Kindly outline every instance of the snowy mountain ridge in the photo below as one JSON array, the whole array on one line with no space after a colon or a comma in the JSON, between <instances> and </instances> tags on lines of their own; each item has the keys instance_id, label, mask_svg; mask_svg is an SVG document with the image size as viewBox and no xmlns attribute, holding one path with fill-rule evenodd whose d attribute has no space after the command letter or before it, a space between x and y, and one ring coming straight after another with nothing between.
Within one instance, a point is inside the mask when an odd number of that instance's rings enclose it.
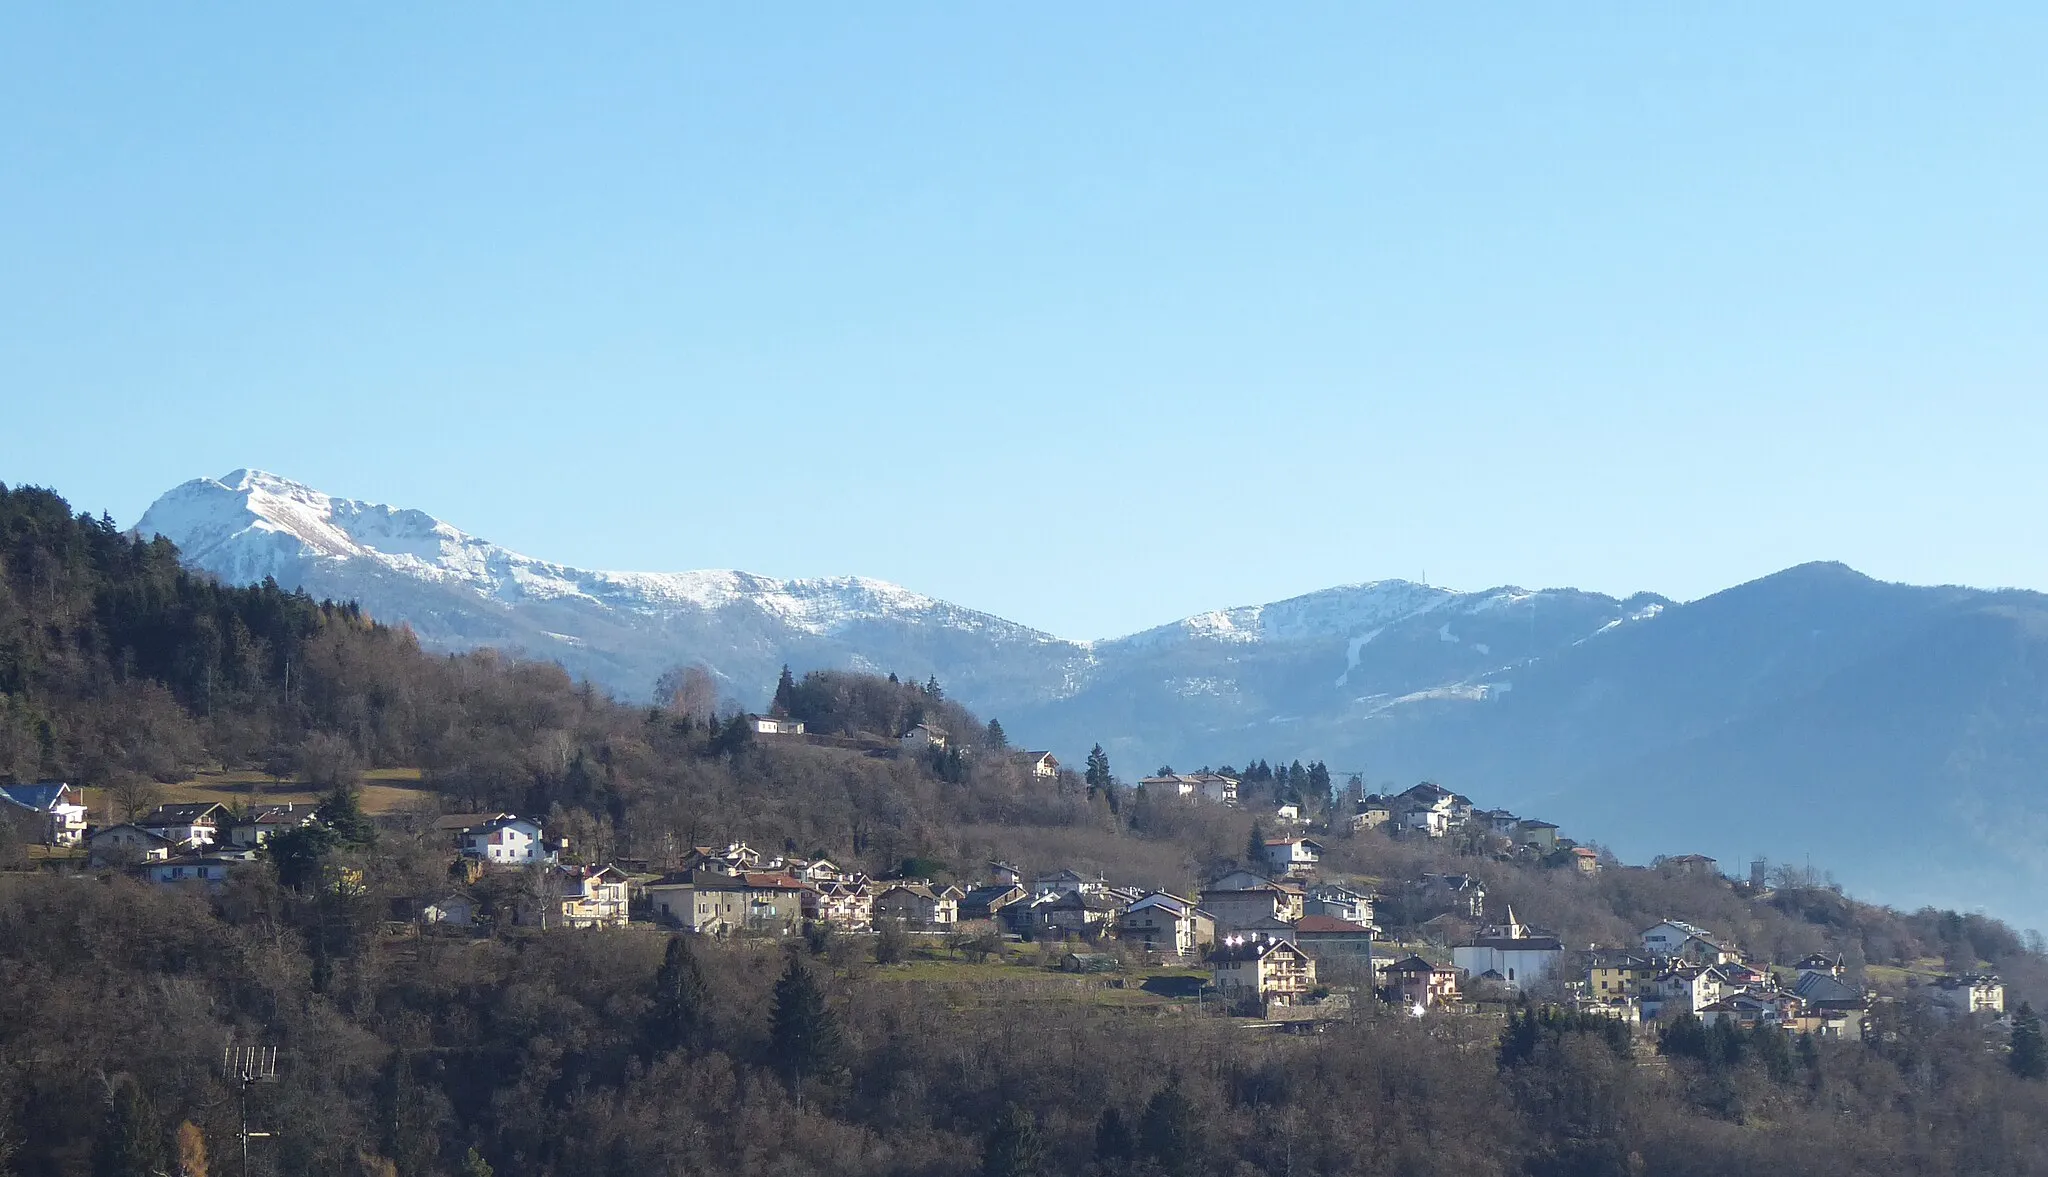
<instances>
[{"instance_id":1,"label":"snowy mountain ridge","mask_svg":"<svg viewBox=\"0 0 2048 1177\"><path fill-rule=\"evenodd\" d=\"M303 580L311 564L361 561L426 582L462 588L500 603L577 601L652 616L681 611L715 611L736 605L750 605L801 631L825 637L860 621L887 618L919 620L967 630L993 630L1015 638L1055 639L991 615L955 606L885 581L855 576L779 580L728 569L657 573L582 570L527 556L462 531L422 511L337 497L260 469L237 469L219 479L196 479L172 489L151 506L135 527L143 535L162 534L179 545L188 562L237 583L255 583L268 576L291 588Z\"/></svg>"},{"instance_id":2,"label":"snowy mountain ridge","mask_svg":"<svg viewBox=\"0 0 2048 1177\"><path fill-rule=\"evenodd\" d=\"M2048 906L2048 856L2015 831L2048 829L2039 782L2048 762L2048 595L1884 584L1838 564L1806 564L1681 605L1647 593L1623 599L1570 589L1457 591L1395 579L1343 585L1274 602L1208 611L1116 639L1077 643L888 583L854 576L780 580L727 570L663 573L588 571L512 552L420 511L340 498L259 470L176 486L148 510L137 529L176 541L189 565L235 583L263 581L359 604L376 619L408 625L424 646L450 651L492 647L554 662L627 698L647 698L661 673L681 663L703 663L721 680L723 706L762 706L779 670L846 668L940 680L951 696L1072 763L1098 742L1127 777L1161 764L1245 763L1249 758L1322 759L1379 787L1431 779L1605 838L1627 857L1686 851L1824 861L1860 890L1902 902L1966 907L1995 894L2015 913ZM1756 813L1782 813L1789 797L1828 819L1757 822ZM1901 860L1925 864L1909 881L1894 868ZM1931 791L1955 803L1928 808Z\"/></svg>"},{"instance_id":3,"label":"snowy mountain ridge","mask_svg":"<svg viewBox=\"0 0 2048 1177\"><path fill-rule=\"evenodd\" d=\"M1359 648L1389 626L1426 613L1473 614L1525 601L1537 595L1513 586L1470 593L1394 579L1338 586L1271 603L1214 610L1105 642L1072 641L870 577L838 576L780 580L733 570L637 572L580 569L524 555L463 531L423 511L340 497L260 469L242 468L215 479L192 479L161 496L135 526L142 535L163 535L178 544L188 562L236 583L256 583L269 576L290 588L302 582L312 565L361 561L420 581L461 588L498 603L574 601L651 616L749 605L800 631L827 637L864 621L901 620L1063 646L1091 662L1099 649L1160 647L1193 640L1229 643L1305 642L1338 637L1352 642L1348 660L1355 664Z\"/></svg>"}]
</instances>

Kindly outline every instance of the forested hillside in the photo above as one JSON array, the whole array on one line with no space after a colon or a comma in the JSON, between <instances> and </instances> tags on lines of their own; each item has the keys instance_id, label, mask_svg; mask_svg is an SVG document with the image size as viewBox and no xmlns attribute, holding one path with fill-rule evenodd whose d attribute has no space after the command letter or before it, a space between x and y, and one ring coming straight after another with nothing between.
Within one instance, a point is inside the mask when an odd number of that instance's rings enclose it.
<instances>
[{"instance_id":1,"label":"forested hillside","mask_svg":"<svg viewBox=\"0 0 2048 1177\"><path fill-rule=\"evenodd\" d=\"M734 840L827 856L878 874L968 877L989 857L1183 890L1245 855L1250 812L1145 795L1108 772L1033 780L1000 755L1001 728L947 700L942 685L849 674L808 674L775 692L817 741L763 739L691 672L671 677L658 707L624 705L542 663L422 653L406 633L275 588L226 589L185 574L168 544L139 544L38 489L0 489L0 774L67 778L138 799L200 767L262 767L334 787L319 832L212 890L152 887L118 871L72 876L0 873L0 984L0 1169L25 1177L238 1173L237 1091L217 1074L225 1043L279 1046L279 1079L253 1092L252 1173L367 1176L656 1175L1401 1174L2048 1173L2048 1089L2013 1066L2006 1035L1976 1022L1937 1023L1910 999L1883 1006L1868 1044L1722 1035L1663 1055L1630 1050L1599 1024L1473 1016L1413 1020L1361 1000L1353 1018L1303 1038L1249 1029L1210 1007L1050 970L1032 948L980 964L972 946L934 943L896 964L878 941L833 935L717 941L651 930L499 931L481 938L392 934L391 901L451 885L425 812L361 822L348 787L365 766L415 766L440 807L533 813L589 860L673 860L693 844ZM1871 974L1928 957L2000 969L2019 998L2042 998L2041 957L2008 928L1977 916L1867 908L1802 875L1762 897L1722 881L1618 867L1595 878L1367 835L1331 838L1330 868L1394 887L1427 871L1464 870L1573 945L1621 939L1671 915L1713 925L1765 960L1828 949ZM1249 804L1299 798L1313 768L1246 773ZM955 754L899 755L892 737L921 721L956 733Z\"/></svg>"}]
</instances>

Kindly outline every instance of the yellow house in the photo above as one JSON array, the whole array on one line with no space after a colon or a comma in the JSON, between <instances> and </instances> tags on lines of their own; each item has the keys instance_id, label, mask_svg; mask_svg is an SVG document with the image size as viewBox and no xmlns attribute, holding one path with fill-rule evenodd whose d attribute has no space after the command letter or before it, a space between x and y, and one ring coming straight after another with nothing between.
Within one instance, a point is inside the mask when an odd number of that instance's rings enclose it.
<instances>
[{"instance_id":1,"label":"yellow house","mask_svg":"<svg viewBox=\"0 0 2048 1177\"><path fill-rule=\"evenodd\" d=\"M1588 972L1588 988L1593 997L1610 1001L1641 995L1642 988L1654 980L1661 970L1650 959L1625 952L1597 953Z\"/></svg>"}]
</instances>

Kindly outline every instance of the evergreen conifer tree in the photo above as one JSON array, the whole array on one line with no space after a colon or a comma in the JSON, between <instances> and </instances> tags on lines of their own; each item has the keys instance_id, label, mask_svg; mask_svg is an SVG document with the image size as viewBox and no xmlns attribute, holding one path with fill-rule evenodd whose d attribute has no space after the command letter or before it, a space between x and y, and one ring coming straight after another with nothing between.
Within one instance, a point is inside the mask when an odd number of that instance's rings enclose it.
<instances>
[{"instance_id":1,"label":"evergreen conifer tree","mask_svg":"<svg viewBox=\"0 0 2048 1177\"><path fill-rule=\"evenodd\" d=\"M132 1078L124 1075L116 1079L109 1094L105 1129L94 1142L91 1166L92 1177L152 1177L164 1171L169 1160L162 1126L139 1086Z\"/></svg>"},{"instance_id":2,"label":"evergreen conifer tree","mask_svg":"<svg viewBox=\"0 0 2048 1177\"><path fill-rule=\"evenodd\" d=\"M991 718L987 726L984 741L990 750L1000 753L1008 749L1008 745L1006 735L998 719Z\"/></svg>"},{"instance_id":3,"label":"evergreen conifer tree","mask_svg":"<svg viewBox=\"0 0 2048 1177\"><path fill-rule=\"evenodd\" d=\"M1107 788L1113 780L1108 757L1101 745L1097 743L1092 748L1086 759L1085 780L1091 794Z\"/></svg>"},{"instance_id":4,"label":"evergreen conifer tree","mask_svg":"<svg viewBox=\"0 0 2048 1177\"><path fill-rule=\"evenodd\" d=\"M345 848L363 848L374 844L376 837L375 826L361 810L357 791L345 785L337 785L327 796L315 811L315 819L332 834L335 842Z\"/></svg>"},{"instance_id":5,"label":"evergreen conifer tree","mask_svg":"<svg viewBox=\"0 0 2048 1177\"><path fill-rule=\"evenodd\" d=\"M771 715L778 717L790 717L796 698L796 684L789 665L783 664L771 704Z\"/></svg>"},{"instance_id":6,"label":"evergreen conifer tree","mask_svg":"<svg viewBox=\"0 0 2048 1177\"><path fill-rule=\"evenodd\" d=\"M476 1148L472 1147L468 1149L458 1172L458 1177L494 1177L494 1170Z\"/></svg>"},{"instance_id":7,"label":"evergreen conifer tree","mask_svg":"<svg viewBox=\"0 0 2048 1177\"><path fill-rule=\"evenodd\" d=\"M1261 821L1254 819L1245 847L1246 859L1245 865L1248 869L1263 870L1267 867L1266 848L1266 830Z\"/></svg>"},{"instance_id":8,"label":"evergreen conifer tree","mask_svg":"<svg viewBox=\"0 0 2048 1177\"><path fill-rule=\"evenodd\" d=\"M1042 1170L1044 1149L1035 1121L1030 1113L1014 1103L1009 1103L997 1118L984 1145L982 1177L1036 1177Z\"/></svg>"},{"instance_id":9,"label":"evergreen conifer tree","mask_svg":"<svg viewBox=\"0 0 2048 1177\"><path fill-rule=\"evenodd\" d=\"M843 1041L836 1017L826 1005L824 994L810 970L794 955L775 987L770 1032L770 1049L773 1063L795 1087L806 1079L830 1073L837 1065Z\"/></svg>"},{"instance_id":10,"label":"evergreen conifer tree","mask_svg":"<svg viewBox=\"0 0 2048 1177\"><path fill-rule=\"evenodd\" d=\"M934 701L938 701L944 699L944 693L935 675L930 676L922 689L927 698Z\"/></svg>"},{"instance_id":11,"label":"evergreen conifer tree","mask_svg":"<svg viewBox=\"0 0 2048 1177\"><path fill-rule=\"evenodd\" d=\"M1142 1155L1168 1177L1187 1177L1197 1171L1199 1164L1198 1126L1194 1106L1180 1088L1179 1079L1175 1077L1149 1100L1140 1120L1138 1135Z\"/></svg>"},{"instance_id":12,"label":"evergreen conifer tree","mask_svg":"<svg viewBox=\"0 0 2048 1177\"><path fill-rule=\"evenodd\" d=\"M2038 1080L2048 1077L2048 1042L2044 1042L2042 1022L2029 1003L2023 1001L2013 1017L2008 1063L2013 1073L2023 1079Z\"/></svg>"},{"instance_id":13,"label":"evergreen conifer tree","mask_svg":"<svg viewBox=\"0 0 2048 1177\"><path fill-rule=\"evenodd\" d=\"M647 1026L646 1043L651 1054L677 1049L694 1050L703 1045L708 1025L708 990L698 961L686 935L671 935L655 982L654 1003Z\"/></svg>"},{"instance_id":14,"label":"evergreen conifer tree","mask_svg":"<svg viewBox=\"0 0 2048 1177\"><path fill-rule=\"evenodd\" d=\"M1136 1156L1136 1141L1129 1123L1114 1105L1104 1107L1095 1132L1094 1161L1097 1168L1105 1177L1122 1177L1130 1171Z\"/></svg>"},{"instance_id":15,"label":"evergreen conifer tree","mask_svg":"<svg viewBox=\"0 0 2048 1177\"><path fill-rule=\"evenodd\" d=\"M1317 761L1309 766L1307 792L1318 807L1326 805L1330 799L1332 791L1332 778L1326 763Z\"/></svg>"}]
</instances>

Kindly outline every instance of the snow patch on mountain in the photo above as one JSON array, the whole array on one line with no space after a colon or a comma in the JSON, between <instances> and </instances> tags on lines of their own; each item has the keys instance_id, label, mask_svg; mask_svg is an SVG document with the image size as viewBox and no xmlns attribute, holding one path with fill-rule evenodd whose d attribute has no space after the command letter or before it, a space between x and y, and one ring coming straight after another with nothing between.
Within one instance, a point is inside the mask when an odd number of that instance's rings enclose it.
<instances>
[{"instance_id":1,"label":"snow patch on mountain","mask_svg":"<svg viewBox=\"0 0 2048 1177\"><path fill-rule=\"evenodd\" d=\"M908 620L1017 639L1054 642L1052 636L878 580L860 577L778 580L731 570L650 573L582 570L527 556L461 531L421 511L340 498L261 470L241 469L219 478L185 482L159 499L136 526L143 535L161 534L178 544L189 562L240 583L271 577L288 586L303 582L311 566L356 561L431 583L457 587L498 602L576 602L653 617L749 606L796 630L819 636L833 635L859 622L881 618Z\"/></svg>"}]
</instances>

